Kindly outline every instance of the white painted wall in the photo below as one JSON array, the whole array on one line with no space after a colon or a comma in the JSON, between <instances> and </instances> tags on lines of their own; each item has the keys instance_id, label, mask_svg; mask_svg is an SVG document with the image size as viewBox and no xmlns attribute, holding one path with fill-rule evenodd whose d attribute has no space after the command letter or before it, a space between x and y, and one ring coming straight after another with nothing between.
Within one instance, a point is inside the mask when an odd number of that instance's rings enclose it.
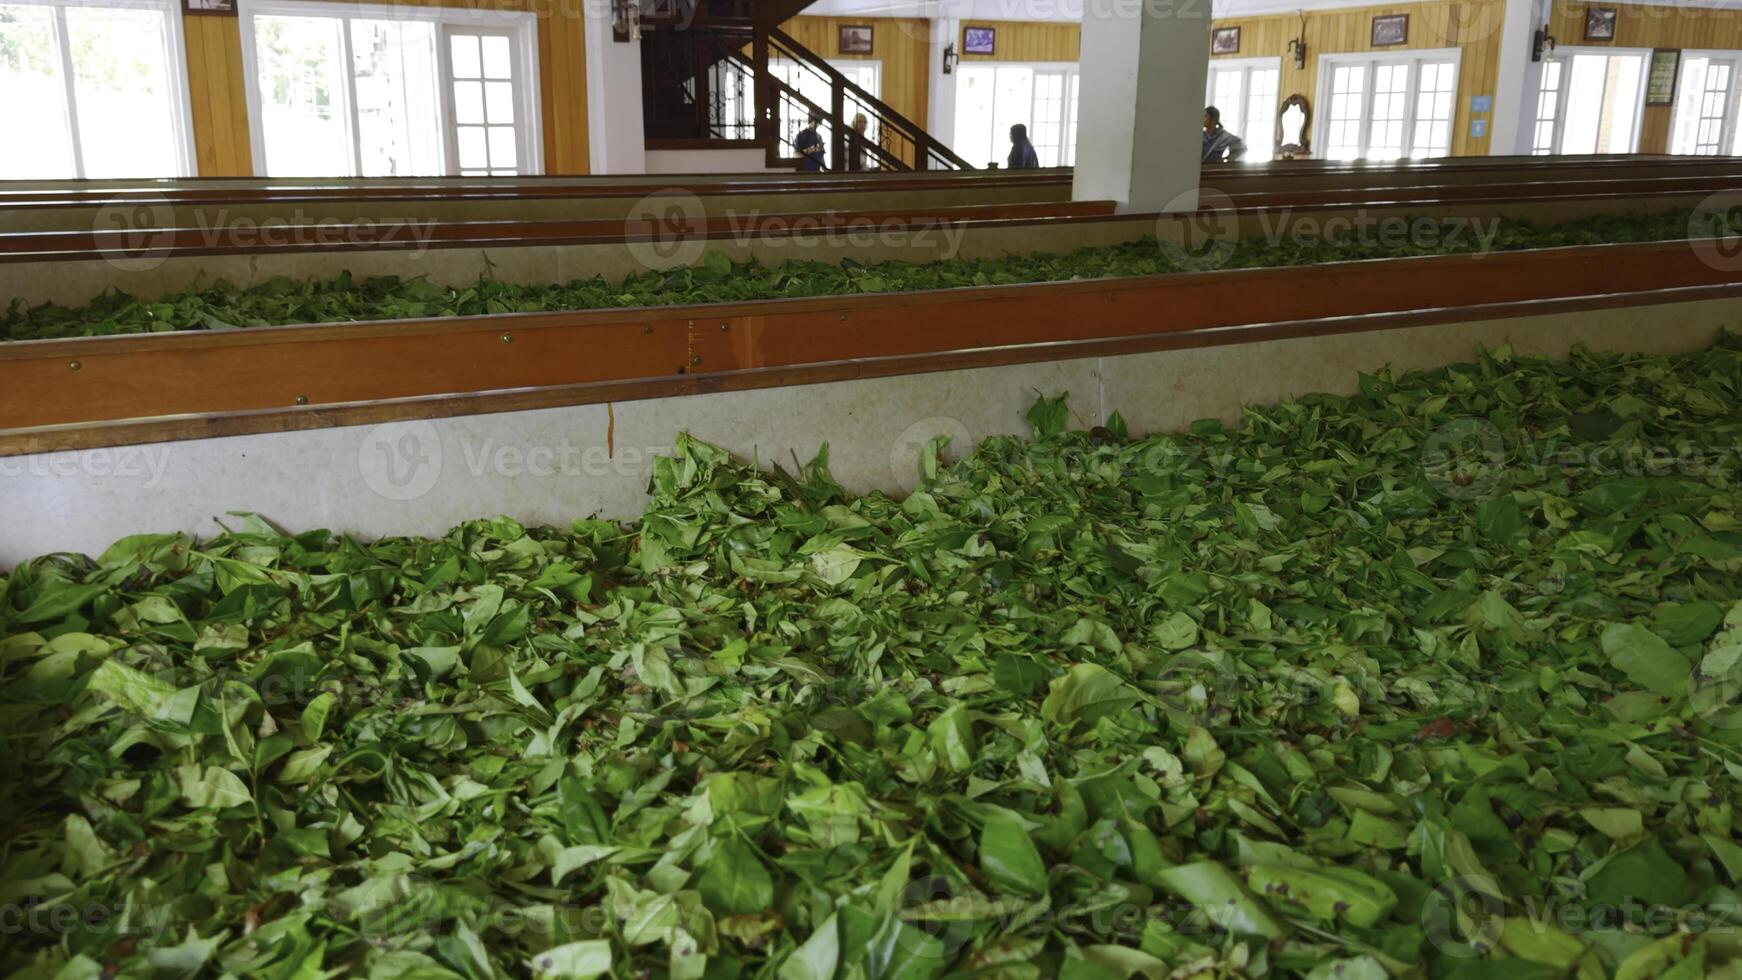
<instances>
[{"instance_id":1,"label":"white painted wall","mask_svg":"<svg viewBox=\"0 0 1742 980\"><path fill-rule=\"evenodd\" d=\"M1577 341L1598 349L1663 353L1711 344L1737 316L1737 302L1719 300L1358 333L1271 342L619 403L0 459L0 496L7 520L0 524L0 569L51 551L98 553L125 534L179 530L210 536L229 511L254 511L290 531L324 528L369 537L402 534L436 535L467 519L505 514L528 523L560 524L589 514L628 519L641 511L652 455L667 452L682 431L761 461L808 459L828 440L834 473L849 489L901 492L914 486L920 449L936 434L950 435L955 453L992 434L1027 432L1022 415L1038 393L1069 392L1073 426L1093 427L1117 409L1136 432L1178 430L1205 416L1236 422L1245 403L1269 404L1318 390L1354 394L1358 372L1389 364L1397 372L1470 360L1478 348L1512 343L1519 352L1561 356Z\"/></svg>"},{"instance_id":2,"label":"white painted wall","mask_svg":"<svg viewBox=\"0 0 1742 980\"><path fill-rule=\"evenodd\" d=\"M1541 0L1507 0L1502 25L1502 42L1494 96L1490 155L1530 154L1532 145L1537 100L1540 89L1542 64L1531 61L1535 30L1546 21L1547 11Z\"/></svg>"},{"instance_id":3,"label":"white painted wall","mask_svg":"<svg viewBox=\"0 0 1742 980\"><path fill-rule=\"evenodd\" d=\"M734 148L707 150L661 150L647 149L644 153L644 165L646 174L732 174L768 172L776 168L767 168L765 151L760 148ZM777 168L783 171L789 168Z\"/></svg>"},{"instance_id":4,"label":"white painted wall","mask_svg":"<svg viewBox=\"0 0 1742 980\"><path fill-rule=\"evenodd\" d=\"M640 174L646 172L644 127L641 92L641 46L638 42L618 43L612 39L611 4L603 2L587 2L582 4L586 19L584 29L586 62L590 165L592 174Z\"/></svg>"},{"instance_id":5,"label":"white painted wall","mask_svg":"<svg viewBox=\"0 0 1742 980\"><path fill-rule=\"evenodd\" d=\"M1077 147L1072 196L1077 200L1113 200L1125 211L1175 211L1195 209L1201 164L1202 96L1208 69L1210 17L1207 8L1197 12L1143 3L1091 7L1082 25Z\"/></svg>"},{"instance_id":6,"label":"white painted wall","mask_svg":"<svg viewBox=\"0 0 1742 980\"><path fill-rule=\"evenodd\" d=\"M961 20L951 17L942 17L931 21L931 41L929 49L927 131L953 149L957 101L956 82L958 77L955 73L945 74L943 70L944 50L951 44L957 44L959 54Z\"/></svg>"}]
</instances>

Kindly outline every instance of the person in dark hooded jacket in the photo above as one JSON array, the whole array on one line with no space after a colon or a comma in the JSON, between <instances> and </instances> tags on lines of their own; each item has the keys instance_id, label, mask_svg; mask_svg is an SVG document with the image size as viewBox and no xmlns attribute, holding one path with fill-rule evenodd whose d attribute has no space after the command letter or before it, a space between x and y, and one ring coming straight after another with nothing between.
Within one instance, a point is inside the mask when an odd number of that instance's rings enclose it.
<instances>
[{"instance_id":1,"label":"person in dark hooded jacket","mask_svg":"<svg viewBox=\"0 0 1742 980\"><path fill-rule=\"evenodd\" d=\"M1026 126L1022 124L1014 124L1009 131L1012 146L1007 162L1008 169L1034 169L1040 167L1037 152L1028 138Z\"/></svg>"}]
</instances>

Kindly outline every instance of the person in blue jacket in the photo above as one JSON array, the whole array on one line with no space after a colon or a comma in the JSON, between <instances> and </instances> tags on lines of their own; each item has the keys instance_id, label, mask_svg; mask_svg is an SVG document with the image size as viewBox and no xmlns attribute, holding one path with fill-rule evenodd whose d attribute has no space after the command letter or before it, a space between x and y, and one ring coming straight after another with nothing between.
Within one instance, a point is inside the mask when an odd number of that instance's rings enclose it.
<instances>
[{"instance_id":1,"label":"person in blue jacket","mask_svg":"<svg viewBox=\"0 0 1742 980\"><path fill-rule=\"evenodd\" d=\"M800 158L799 169L803 172L821 172L824 168L826 150L822 139L818 131L822 116L814 113L809 117L808 125L796 135L793 145Z\"/></svg>"},{"instance_id":2,"label":"person in blue jacket","mask_svg":"<svg viewBox=\"0 0 1742 980\"><path fill-rule=\"evenodd\" d=\"M1246 151L1245 143L1236 135L1221 126L1219 110L1213 105L1205 108L1203 123L1203 147L1201 163L1232 161L1240 159Z\"/></svg>"},{"instance_id":3,"label":"person in blue jacket","mask_svg":"<svg viewBox=\"0 0 1742 980\"><path fill-rule=\"evenodd\" d=\"M1012 147L1007 160L1008 169L1034 169L1040 166L1037 153L1028 137L1026 126L1022 124L1014 124L1009 133Z\"/></svg>"}]
</instances>

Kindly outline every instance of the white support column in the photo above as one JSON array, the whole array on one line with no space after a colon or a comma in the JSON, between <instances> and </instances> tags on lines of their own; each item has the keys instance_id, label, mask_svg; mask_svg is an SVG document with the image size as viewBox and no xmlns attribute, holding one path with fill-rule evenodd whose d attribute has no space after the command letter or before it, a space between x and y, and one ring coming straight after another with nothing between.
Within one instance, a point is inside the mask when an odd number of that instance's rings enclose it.
<instances>
[{"instance_id":1,"label":"white support column","mask_svg":"<svg viewBox=\"0 0 1742 980\"><path fill-rule=\"evenodd\" d=\"M646 141L642 103L641 46L639 42L620 43L613 41L611 4L606 2L587 2L582 4L585 14L585 41L590 172L594 174L640 174L646 171Z\"/></svg>"},{"instance_id":2,"label":"white support column","mask_svg":"<svg viewBox=\"0 0 1742 980\"><path fill-rule=\"evenodd\" d=\"M1140 3L1084 4L1081 40L1078 138L1073 193L1075 200L1115 200L1123 211L1184 210L1196 208L1202 145L1202 101L1208 65L1210 5L1144 0Z\"/></svg>"},{"instance_id":3,"label":"white support column","mask_svg":"<svg viewBox=\"0 0 1742 980\"><path fill-rule=\"evenodd\" d=\"M929 21L930 29L928 80L928 103L925 129L954 150L956 100L956 73L944 74L943 67L945 49L953 44L959 47L960 22L956 17L943 16Z\"/></svg>"},{"instance_id":4,"label":"white support column","mask_svg":"<svg viewBox=\"0 0 1742 980\"><path fill-rule=\"evenodd\" d=\"M1536 0L1506 0L1501 27L1502 39L1495 91L1489 149L1490 155L1531 154L1536 108L1541 81L1541 63L1532 61L1535 33L1544 22L1545 13Z\"/></svg>"}]
</instances>

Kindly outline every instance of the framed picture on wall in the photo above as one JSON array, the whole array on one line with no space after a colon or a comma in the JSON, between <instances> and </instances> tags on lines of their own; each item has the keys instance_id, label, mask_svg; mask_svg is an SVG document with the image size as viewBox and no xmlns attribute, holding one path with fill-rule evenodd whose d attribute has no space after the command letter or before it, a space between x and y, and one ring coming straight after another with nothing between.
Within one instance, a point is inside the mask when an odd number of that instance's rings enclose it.
<instances>
[{"instance_id":1,"label":"framed picture on wall","mask_svg":"<svg viewBox=\"0 0 1742 980\"><path fill-rule=\"evenodd\" d=\"M1648 77L1646 105L1673 105L1678 72L1680 49L1657 49L1652 52Z\"/></svg>"},{"instance_id":2,"label":"framed picture on wall","mask_svg":"<svg viewBox=\"0 0 1742 980\"><path fill-rule=\"evenodd\" d=\"M1586 10L1584 39L1588 41L1611 41L1615 38L1618 8L1606 7L1590 7Z\"/></svg>"},{"instance_id":3,"label":"framed picture on wall","mask_svg":"<svg viewBox=\"0 0 1742 980\"><path fill-rule=\"evenodd\" d=\"M1212 55L1237 54L1240 48L1240 28L1237 26L1214 28L1212 35L1212 42L1211 51Z\"/></svg>"},{"instance_id":4,"label":"framed picture on wall","mask_svg":"<svg viewBox=\"0 0 1742 980\"><path fill-rule=\"evenodd\" d=\"M963 50L965 54L974 55L995 55L995 27L986 27L966 26L963 30Z\"/></svg>"},{"instance_id":5,"label":"framed picture on wall","mask_svg":"<svg viewBox=\"0 0 1742 980\"><path fill-rule=\"evenodd\" d=\"M838 29L838 50L840 54L869 55L873 53L874 31L872 25L840 25Z\"/></svg>"},{"instance_id":6,"label":"framed picture on wall","mask_svg":"<svg viewBox=\"0 0 1742 980\"><path fill-rule=\"evenodd\" d=\"M183 0L185 14L192 15L227 16L233 17L238 15L237 0Z\"/></svg>"},{"instance_id":7,"label":"framed picture on wall","mask_svg":"<svg viewBox=\"0 0 1742 980\"><path fill-rule=\"evenodd\" d=\"M1409 14L1397 14L1395 15L1376 16L1372 19L1370 41L1371 46L1376 47L1400 45L1406 43Z\"/></svg>"}]
</instances>

